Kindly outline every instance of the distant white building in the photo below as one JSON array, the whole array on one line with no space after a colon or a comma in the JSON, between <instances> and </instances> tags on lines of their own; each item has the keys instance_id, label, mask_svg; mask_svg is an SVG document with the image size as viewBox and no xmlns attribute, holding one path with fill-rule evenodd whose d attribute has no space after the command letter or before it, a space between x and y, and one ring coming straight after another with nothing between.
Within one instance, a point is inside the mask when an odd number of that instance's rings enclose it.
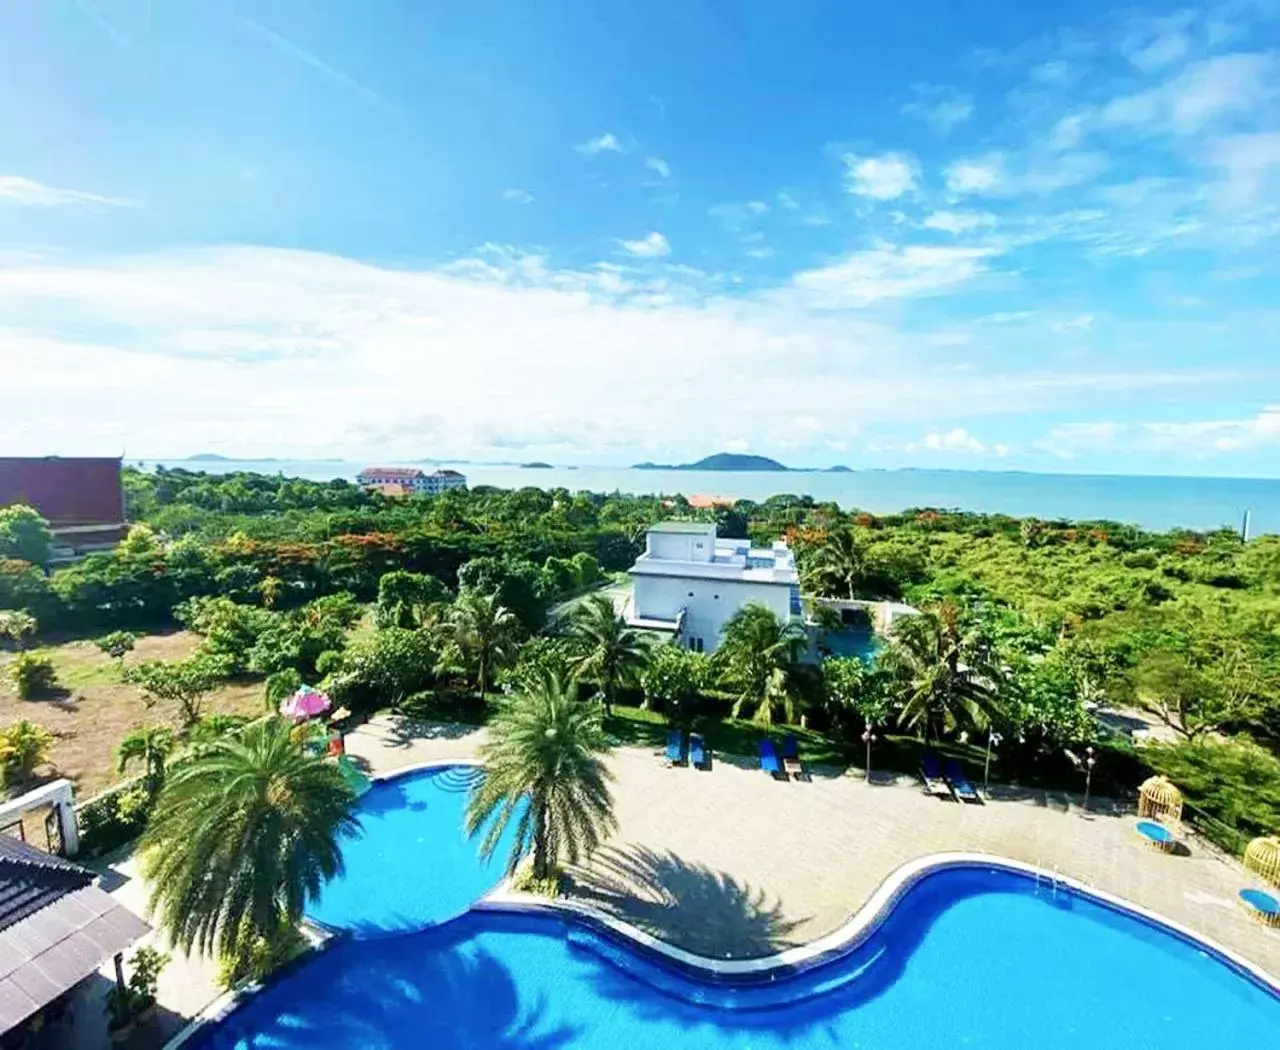
<instances>
[{"instance_id":1,"label":"distant white building","mask_svg":"<svg viewBox=\"0 0 1280 1050\"><path fill-rule=\"evenodd\" d=\"M629 621L633 626L674 632L687 649L710 652L718 646L724 624L748 602L755 601L771 609L782 620L802 617L798 575L793 554L781 539L768 548L752 548L748 540L718 539L714 525L689 522L662 522L648 529L645 551L632 566L633 596Z\"/></svg>"},{"instance_id":2,"label":"distant white building","mask_svg":"<svg viewBox=\"0 0 1280 1050\"><path fill-rule=\"evenodd\" d=\"M466 487L466 477L459 472L449 469L441 469L429 474L417 468L399 468L372 467L363 469L357 476L357 483L362 487L381 491L384 495L399 496L414 494L435 495L450 489Z\"/></svg>"}]
</instances>

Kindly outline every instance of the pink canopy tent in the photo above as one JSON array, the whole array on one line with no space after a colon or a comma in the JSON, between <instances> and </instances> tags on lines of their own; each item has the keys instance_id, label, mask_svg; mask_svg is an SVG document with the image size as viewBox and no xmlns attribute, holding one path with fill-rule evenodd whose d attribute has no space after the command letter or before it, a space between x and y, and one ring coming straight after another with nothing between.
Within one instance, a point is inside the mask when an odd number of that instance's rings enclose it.
<instances>
[{"instance_id":1,"label":"pink canopy tent","mask_svg":"<svg viewBox=\"0 0 1280 1050\"><path fill-rule=\"evenodd\" d=\"M291 696L282 701L280 708L280 715L295 721L301 722L321 714L330 708L331 702L328 695L304 684Z\"/></svg>"}]
</instances>

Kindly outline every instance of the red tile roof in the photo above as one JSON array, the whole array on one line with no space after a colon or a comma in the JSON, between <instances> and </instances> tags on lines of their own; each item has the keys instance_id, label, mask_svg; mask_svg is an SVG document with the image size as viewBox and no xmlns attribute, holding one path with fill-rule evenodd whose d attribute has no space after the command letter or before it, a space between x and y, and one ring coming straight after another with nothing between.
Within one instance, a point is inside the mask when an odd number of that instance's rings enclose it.
<instances>
[{"instance_id":1,"label":"red tile roof","mask_svg":"<svg viewBox=\"0 0 1280 1050\"><path fill-rule=\"evenodd\" d=\"M360 477L383 479L391 481L425 477L424 473L421 469L396 467L373 467L364 469L360 473Z\"/></svg>"},{"instance_id":2,"label":"red tile roof","mask_svg":"<svg viewBox=\"0 0 1280 1050\"><path fill-rule=\"evenodd\" d=\"M121 484L121 458L6 457L0 459L0 507L21 503L32 506L55 526L114 524L124 521L123 494Z\"/></svg>"}]
</instances>

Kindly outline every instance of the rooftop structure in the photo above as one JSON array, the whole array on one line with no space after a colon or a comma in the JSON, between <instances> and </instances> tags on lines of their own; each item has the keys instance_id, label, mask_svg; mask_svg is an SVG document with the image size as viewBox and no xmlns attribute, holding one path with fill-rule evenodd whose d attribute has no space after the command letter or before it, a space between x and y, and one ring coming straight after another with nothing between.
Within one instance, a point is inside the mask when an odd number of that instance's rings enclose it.
<instances>
[{"instance_id":1,"label":"rooftop structure","mask_svg":"<svg viewBox=\"0 0 1280 1050\"><path fill-rule=\"evenodd\" d=\"M70 458L51 457L0 457L0 508L16 504L30 505L50 522L60 560L95 550L110 549L125 532L125 512L121 473L122 461L120 457Z\"/></svg>"},{"instance_id":2,"label":"rooftop structure","mask_svg":"<svg viewBox=\"0 0 1280 1050\"><path fill-rule=\"evenodd\" d=\"M151 928L96 885L95 873L79 865L41 851L6 835L0 835L0 1036L14 1028L96 972L103 963L122 952Z\"/></svg>"},{"instance_id":3,"label":"rooftop structure","mask_svg":"<svg viewBox=\"0 0 1280 1050\"><path fill-rule=\"evenodd\" d=\"M635 626L674 632L684 645L696 651L712 651L718 646L723 625L749 601L763 604L784 620L802 615L795 557L782 539L767 547L753 547L747 539L718 539L714 523L670 521L654 524L646 535L646 549L630 570L635 585L631 621Z\"/></svg>"}]
</instances>

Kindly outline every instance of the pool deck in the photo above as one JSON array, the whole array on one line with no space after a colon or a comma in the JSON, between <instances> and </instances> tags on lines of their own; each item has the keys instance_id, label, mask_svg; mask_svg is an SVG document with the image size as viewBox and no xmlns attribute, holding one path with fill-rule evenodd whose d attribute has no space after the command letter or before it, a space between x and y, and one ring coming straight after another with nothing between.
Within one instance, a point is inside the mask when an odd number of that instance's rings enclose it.
<instances>
[{"instance_id":1,"label":"pool deck","mask_svg":"<svg viewBox=\"0 0 1280 1050\"><path fill-rule=\"evenodd\" d=\"M866 785L859 774L815 769L807 782L773 780L744 758L716 756L711 771L667 767L656 751L621 747L610 757L618 832L589 862L571 873L571 895L690 952L722 959L761 956L816 939L841 927L898 866L927 854L954 851L995 854L1054 870L1167 917L1221 944L1273 975L1280 975L1280 933L1252 921L1235 905L1237 890L1258 882L1205 842L1183 837L1187 849L1170 855L1144 845L1133 832L1134 816L1108 810L1082 814L1078 798L994 789L987 805L967 805L925 797L914 780L883 778ZM409 725L384 714L348 736L348 751L377 775L424 763L476 757L485 732L465 727ZM131 1045L154 1046L218 997L213 961L176 954L160 979L161 1026ZM106 889L130 908L145 915L146 887L126 855L100 864ZM81 1049L99 1045L94 1031L82 1030L69 1044Z\"/></svg>"}]
</instances>

